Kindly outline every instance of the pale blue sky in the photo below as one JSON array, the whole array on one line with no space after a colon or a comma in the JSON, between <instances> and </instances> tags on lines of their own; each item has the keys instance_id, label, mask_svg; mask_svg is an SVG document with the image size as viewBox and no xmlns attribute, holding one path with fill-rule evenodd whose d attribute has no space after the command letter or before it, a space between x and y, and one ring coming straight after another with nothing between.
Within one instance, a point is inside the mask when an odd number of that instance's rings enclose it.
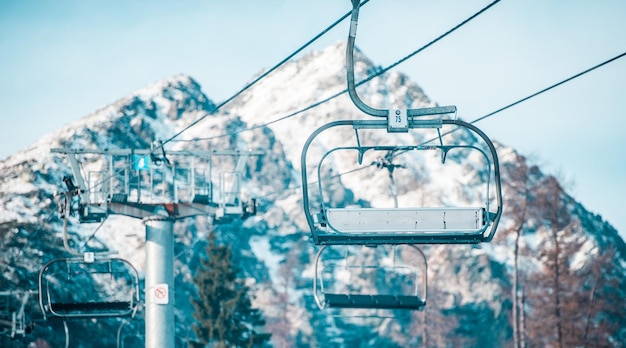
<instances>
[{"instance_id":1,"label":"pale blue sky","mask_svg":"<svg viewBox=\"0 0 626 348\"><path fill-rule=\"evenodd\" d=\"M20 150L40 137L80 118L152 82L179 73L189 74L200 83L208 97L219 103L240 88L262 69L272 66L350 9L350 0L248 0L162 1L0 0L0 121L0 159ZM471 120L626 51L626 0L504 0L455 33L395 69L410 75L437 103L457 105L460 117ZM573 185L570 192L593 212L600 214L626 236L626 210L622 199L626 196L626 148L622 139L626 131L626 111L622 108L626 97L626 57L583 77L477 124L492 138L534 157L551 173L561 172ZM490 2L480 0L372 0L361 11L357 44L377 64L387 66L433 39ZM348 23L344 23L311 48L318 49L346 39Z\"/></svg>"}]
</instances>

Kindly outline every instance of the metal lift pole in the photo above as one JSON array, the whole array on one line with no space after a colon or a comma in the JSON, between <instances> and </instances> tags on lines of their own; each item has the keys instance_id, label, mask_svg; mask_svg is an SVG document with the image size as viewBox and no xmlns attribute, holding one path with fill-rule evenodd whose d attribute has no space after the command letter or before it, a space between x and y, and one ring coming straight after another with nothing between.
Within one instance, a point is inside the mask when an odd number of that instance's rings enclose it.
<instances>
[{"instance_id":1,"label":"metal lift pole","mask_svg":"<svg viewBox=\"0 0 626 348\"><path fill-rule=\"evenodd\" d=\"M146 348L174 348L175 344L174 289L174 254L173 219L160 215L156 215L143 220L146 226L146 255L145 278L145 324Z\"/></svg>"}]
</instances>

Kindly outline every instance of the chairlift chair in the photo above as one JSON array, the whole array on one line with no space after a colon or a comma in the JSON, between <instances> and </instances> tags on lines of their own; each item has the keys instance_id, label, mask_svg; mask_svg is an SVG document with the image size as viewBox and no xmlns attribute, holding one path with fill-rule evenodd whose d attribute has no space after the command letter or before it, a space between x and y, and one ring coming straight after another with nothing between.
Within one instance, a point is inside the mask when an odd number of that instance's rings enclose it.
<instances>
[{"instance_id":1,"label":"chairlift chair","mask_svg":"<svg viewBox=\"0 0 626 348\"><path fill-rule=\"evenodd\" d=\"M493 237L502 213L502 195L498 156L494 145L484 132L474 125L457 119L446 118L442 115L456 114L456 106L442 106L414 109L403 109L399 108L379 109L367 105L359 96L356 89L354 50L360 1L354 0L346 52L347 81L349 96L355 106L364 113L378 119L360 120L339 120L322 125L309 136L302 149L301 164L304 211L314 243L318 245L349 244L470 244L490 241ZM380 208L362 205L354 207L331 206L322 194L326 188L321 171L323 161L336 151L349 150L356 152L357 163L361 165L364 154L370 151L382 151L386 152L436 150L441 151L441 160L444 164L448 154L461 149L478 151L485 160L488 177L485 183L486 190L483 203L479 206L433 206ZM334 147L314 159L313 168L317 168L318 196L311 196L309 192L309 149L315 140L321 142L317 149L330 147L323 139L332 139L326 131L346 128L356 134L355 145ZM458 129L464 130L483 142L480 146L470 143L454 143L444 144L443 137ZM432 141L416 142L419 137L410 138L413 142L393 143L393 139L399 139L401 134L410 134L435 129L438 135L431 140L439 140L439 145L427 145ZM387 139L391 144L361 144L360 133L384 132L376 139ZM490 197L492 188L495 187L495 198ZM446 131L442 137L442 130Z\"/></svg>"},{"instance_id":2,"label":"chairlift chair","mask_svg":"<svg viewBox=\"0 0 626 348\"><path fill-rule=\"evenodd\" d=\"M315 275L313 292L316 303L320 309L335 310L423 310L426 304L427 294L427 264L426 257L420 249L413 245L392 245L389 256L392 262L382 263L380 259L366 261L361 253L350 255L347 252L343 258L338 259L331 257L323 258L323 254L333 253L333 248L355 248L352 246L330 247L330 253L328 245L323 245L316 255L314 269Z\"/></svg>"},{"instance_id":3,"label":"chairlift chair","mask_svg":"<svg viewBox=\"0 0 626 348\"><path fill-rule=\"evenodd\" d=\"M461 127L475 135L477 139L482 139L482 144L465 143L459 142L444 144L442 137L439 145L407 144L397 144L387 139L385 144L362 144L359 136L360 132L383 133L378 139L385 139L387 124L386 120L342 120L329 123L318 128L307 140L304 146L301 159L303 200L304 209L314 243L318 245L351 244L469 244L490 241L493 237L502 212L502 198L499 165L495 147L488 137L477 127L459 120L449 119L433 119L429 120L412 120L409 124L410 129L420 130L434 128L438 130L442 128ZM369 152L414 152L418 155L423 155L427 151L438 151L441 155L442 168L447 165L446 158L458 151L475 152L482 161L486 175L480 193L481 199L480 206L475 202L467 206L407 206L384 208L367 206L373 202L346 207L331 203L324 193L329 191L329 182L322 169L338 153L343 152L351 154L340 158L354 158L354 165L364 167L363 159ZM309 154L309 149L319 135L335 129L345 132L350 131L356 133L355 146L339 146L331 148L317 157ZM308 168L313 168L317 186L313 191L310 187ZM312 156L314 164L309 166Z\"/></svg>"},{"instance_id":4,"label":"chairlift chair","mask_svg":"<svg viewBox=\"0 0 626 348\"><path fill-rule=\"evenodd\" d=\"M133 317L139 305L139 278L137 270L125 259L104 257L91 260L82 258L65 258L52 260L45 264L39 274L39 304L45 320L49 316L64 318ZM74 293L69 289L82 288L80 293Z\"/></svg>"}]
</instances>

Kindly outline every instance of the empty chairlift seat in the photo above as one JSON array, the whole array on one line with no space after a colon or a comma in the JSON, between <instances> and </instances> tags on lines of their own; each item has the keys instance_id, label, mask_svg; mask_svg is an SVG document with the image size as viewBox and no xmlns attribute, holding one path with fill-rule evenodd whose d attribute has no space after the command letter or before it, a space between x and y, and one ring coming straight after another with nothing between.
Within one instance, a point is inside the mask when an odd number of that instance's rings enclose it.
<instances>
[{"instance_id":1,"label":"empty chairlift seat","mask_svg":"<svg viewBox=\"0 0 626 348\"><path fill-rule=\"evenodd\" d=\"M44 317L50 316L64 318L85 318L134 316L139 304L139 276L135 268L127 261L122 259L103 257L88 261L82 258L72 258L56 259L49 262L41 269L39 276L39 303Z\"/></svg>"},{"instance_id":2,"label":"empty chairlift seat","mask_svg":"<svg viewBox=\"0 0 626 348\"><path fill-rule=\"evenodd\" d=\"M380 245L375 248L370 248L362 246L331 246L323 245L316 255L315 264L314 296L317 303L321 309L337 310L421 310L426 306L427 286L427 262L425 256L420 249L412 245Z\"/></svg>"},{"instance_id":3,"label":"empty chairlift seat","mask_svg":"<svg viewBox=\"0 0 626 348\"><path fill-rule=\"evenodd\" d=\"M312 134L304 145L301 159L304 209L314 243L318 245L355 244L469 244L491 241L502 213L502 198L498 158L494 145L484 133L474 126L459 120L439 119L438 120L412 121L409 125L416 134L423 130L432 132L432 128L462 128L474 136L458 136L445 145L440 138L440 145L405 144L407 140L386 132L386 121L346 120L332 122L321 127ZM451 178L450 192L426 201L458 201L456 196L461 190L479 191L466 193L472 199L467 205L451 206L411 206L399 204L396 196L395 207L383 207L390 204L376 204L375 199L385 194L373 194L367 190L373 182L383 187L399 172L398 167L411 173L411 160L417 160L427 170L435 164L433 174L442 171ZM338 177L353 185L349 187L355 196L355 203L347 207L342 201L337 202L330 198ZM381 166L373 166L372 158L381 158L374 154L386 154L390 158L396 156L405 162L395 167L388 166L388 176L376 175ZM344 178L345 174L329 175L340 171L333 169L337 164L349 168L347 160L354 159L353 169L343 170L348 173L366 169L373 173L368 177ZM407 174L402 181L404 192L415 191L418 187L425 192L430 192L427 181L418 182ZM470 186L455 180L454 176L470 165L477 166L475 179ZM356 146L330 146L327 139L346 139L349 133L356 134ZM438 151L441 155L440 161L431 159L426 151ZM316 138L326 132L331 133L323 142ZM363 131L363 137L374 144L364 144L359 135ZM420 197L407 195L403 199L416 201ZM427 133L407 139L418 139L428 137ZM447 185L441 185L434 190L446 189ZM316 146L315 151L309 151L310 146ZM368 180L361 183L355 180Z\"/></svg>"}]
</instances>

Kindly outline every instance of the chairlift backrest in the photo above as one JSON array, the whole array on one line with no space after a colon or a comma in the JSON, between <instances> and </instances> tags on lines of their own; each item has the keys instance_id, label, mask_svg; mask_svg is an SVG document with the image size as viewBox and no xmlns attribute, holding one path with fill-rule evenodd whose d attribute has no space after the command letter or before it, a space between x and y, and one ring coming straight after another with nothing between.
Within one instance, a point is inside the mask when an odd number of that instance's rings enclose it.
<instances>
[{"instance_id":1,"label":"chairlift backrest","mask_svg":"<svg viewBox=\"0 0 626 348\"><path fill-rule=\"evenodd\" d=\"M139 305L139 278L137 270L127 261L119 258L97 258L90 263L83 258L65 258L49 261L42 269L39 274L39 304L45 319L48 315L56 317L73 318L121 317L134 315ZM76 293L77 288L82 290Z\"/></svg>"}]
</instances>

